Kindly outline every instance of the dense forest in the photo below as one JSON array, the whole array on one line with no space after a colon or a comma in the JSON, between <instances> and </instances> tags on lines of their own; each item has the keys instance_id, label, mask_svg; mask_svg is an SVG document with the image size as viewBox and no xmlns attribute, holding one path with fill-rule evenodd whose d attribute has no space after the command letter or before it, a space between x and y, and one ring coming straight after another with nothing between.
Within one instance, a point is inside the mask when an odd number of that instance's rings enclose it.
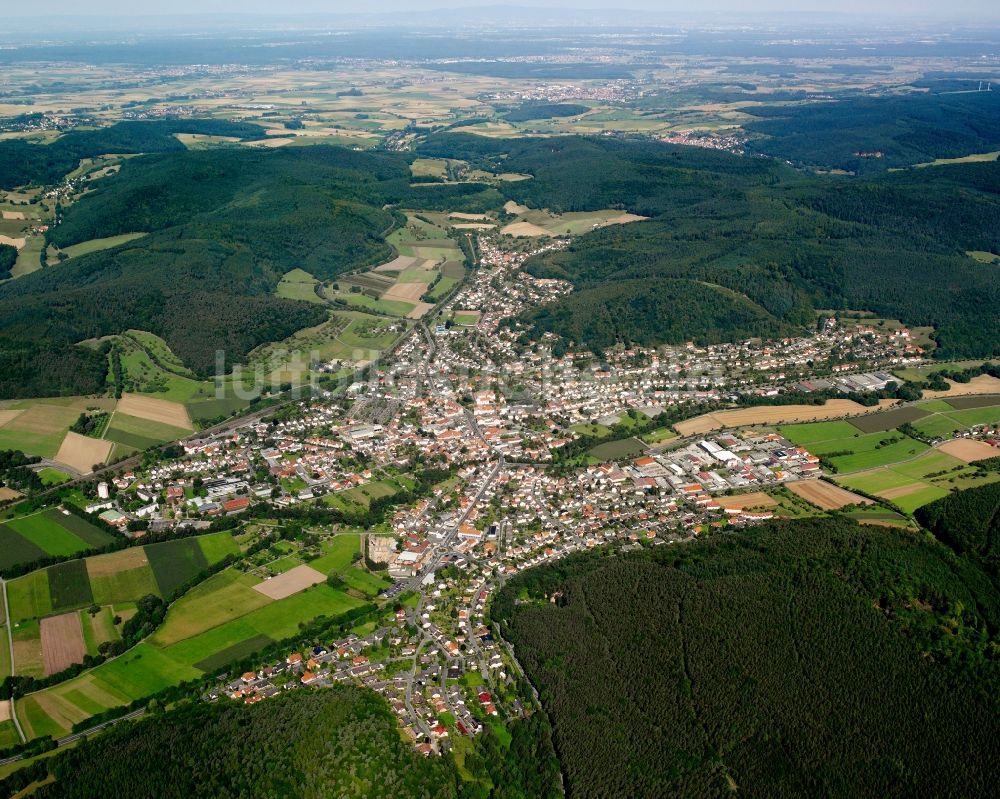
<instances>
[{"instance_id":1,"label":"dense forest","mask_svg":"<svg viewBox=\"0 0 1000 799\"><path fill-rule=\"evenodd\" d=\"M6 244L0 244L0 280L4 280L11 277L12 270L16 263L18 256L18 251L16 247Z\"/></svg>"},{"instance_id":2,"label":"dense forest","mask_svg":"<svg viewBox=\"0 0 1000 799\"><path fill-rule=\"evenodd\" d=\"M167 119L152 121L128 121L95 130L72 130L49 144L36 144L17 139L0 141L0 188L11 189L30 183L49 184L59 181L65 175L75 169L81 159L109 153L126 154L184 151L185 147L173 134L180 133L229 136L244 139L264 138L264 129L252 123L205 119Z\"/></svg>"},{"instance_id":3,"label":"dense forest","mask_svg":"<svg viewBox=\"0 0 1000 799\"><path fill-rule=\"evenodd\" d=\"M987 795L1000 774L996 660L997 588L975 565L931 538L888 528L865 528L845 519L780 522L679 547L662 547L626 555L588 554L530 570L513 579L499 594L492 611L539 693L552 721L568 795L576 797L632 796L787 795L834 796Z\"/></svg>"},{"instance_id":4,"label":"dense forest","mask_svg":"<svg viewBox=\"0 0 1000 799\"><path fill-rule=\"evenodd\" d=\"M214 706L199 702L131 724L124 724L35 766L36 774L17 774L0 787L0 794L7 795L29 776L54 775L55 781L32 794L40 799L109 796L192 798L322 796L395 799L399 797L443 798L458 796L457 774L449 760L421 757L399 734L397 721L381 698L369 691L347 686L318 691L298 691L251 707L228 703Z\"/></svg>"},{"instance_id":5,"label":"dense forest","mask_svg":"<svg viewBox=\"0 0 1000 799\"><path fill-rule=\"evenodd\" d=\"M749 329L758 336L813 324L816 308L868 310L912 324L933 326L940 357L985 357L1000 352L1000 275L965 255L972 250L1000 252L1000 164L972 164L899 172L862 180L804 175L771 160L651 143L576 138L503 140L453 134L432 138L420 147L425 154L451 153L483 167L532 174L534 179L503 185L503 195L518 202L559 211L619 208L650 217L649 221L601 229L575 240L567 249L530 260L527 269L538 276L571 279L577 292L526 317L531 333L552 330L580 343L601 349L618 342L664 343L743 339ZM691 301L677 320L678 300Z\"/></svg>"},{"instance_id":6,"label":"dense forest","mask_svg":"<svg viewBox=\"0 0 1000 799\"><path fill-rule=\"evenodd\" d=\"M748 132L761 135L748 143L748 150L788 160L798 165L836 169L862 174L935 161L939 158L953 158L1000 149L1000 96L995 92L975 92L976 81L956 82L931 81L924 84L930 91L879 97L857 95L827 103L807 103L785 106L748 106L745 111L758 119L744 126Z\"/></svg>"},{"instance_id":7,"label":"dense forest","mask_svg":"<svg viewBox=\"0 0 1000 799\"><path fill-rule=\"evenodd\" d=\"M312 304L278 298L271 293L284 273L297 266L325 279L348 269L390 259L393 252L383 239L397 221L387 206L414 200L407 157L320 146L269 152L250 148L155 154L126 161L118 175L105 179L65 213L62 223L51 230L48 239L58 247L129 232L149 234L128 244L68 260L56 269L42 270L0 287L0 397L99 392L105 380L105 358L75 343L130 328L149 330L163 337L182 360L200 375L214 374L216 350L224 351L230 366L261 343L275 341L327 318L323 309ZM500 195L483 185L460 185L418 190L424 202L448 208L494 206Z\"/></svg>"}]
</instances>

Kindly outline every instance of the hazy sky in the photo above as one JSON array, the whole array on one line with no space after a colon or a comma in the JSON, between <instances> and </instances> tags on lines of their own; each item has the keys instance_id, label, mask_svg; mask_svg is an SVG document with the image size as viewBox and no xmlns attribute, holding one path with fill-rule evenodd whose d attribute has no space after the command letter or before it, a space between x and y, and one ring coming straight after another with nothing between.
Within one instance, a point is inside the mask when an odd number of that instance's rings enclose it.
<instances>
[{"instance_id":1,"label":"hazy sky","mask_svg":"<svg viewBox=\"0 0 1000 799\"><path fill-rule=\"evenodd\" d=\"M799 18L810 13L882 15L908 18L945 17L955 21L973 24L1000 17L1000 3L995 0L711 0L707 3L690 0L512 0L506 3L495 0L367 0L363 2L338 0L30 0L26 2L5 0L4 16L41 17L60 15L132 16L141 15L180 15L214 13L257 14L375 13L408 10L511 5L522 7L581 9L630 9L666 12L685 19L735 13L744 18L756 13L770 14L789 12Z\"/></svg>"}]
</instances>

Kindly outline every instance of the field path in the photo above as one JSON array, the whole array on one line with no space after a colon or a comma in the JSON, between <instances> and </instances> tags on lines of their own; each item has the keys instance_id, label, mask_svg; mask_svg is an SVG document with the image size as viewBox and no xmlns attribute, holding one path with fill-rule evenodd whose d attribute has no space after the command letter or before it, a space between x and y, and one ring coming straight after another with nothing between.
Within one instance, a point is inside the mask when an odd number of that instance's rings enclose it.
<instances>
[{"instance_id":1,"label":"field path","mask_svg":"<svg viewBox=\"0 0 1000 799\"><path fill-rule=\"evenodd\" d=\"M9 606L7 594L7 582L0 576L0 589L2 593L5 617L5 625L7 632L7 644L9 648L9 658L11 675L15 673L14 652L13 642L9 611ZM9 707L11 716L21 741L25 742L26 738L19 722L14 704L14 699L11 697Z\"/></svg>"}]
</instances>

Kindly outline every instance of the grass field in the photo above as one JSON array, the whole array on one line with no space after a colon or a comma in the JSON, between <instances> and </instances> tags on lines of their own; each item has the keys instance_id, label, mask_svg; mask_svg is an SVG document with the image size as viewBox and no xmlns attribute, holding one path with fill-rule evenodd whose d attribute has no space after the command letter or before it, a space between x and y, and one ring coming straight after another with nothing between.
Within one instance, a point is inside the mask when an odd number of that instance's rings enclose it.
<instances>
[{"instance_id":1,"label":"grass field","mask_svg":"<svg viewBox=\"0 0 1000 799\"><path fill-rule=\"evenodd\" d=\"M137 601L147 594L167 596L179 585L191 579L210 564L219 563L226 555L238 553L238 545L228 532L220 532L202 536L125 549L115 552L67 562L31 572L8 583L12 620L23 620L43 617L59 611L85 607L91 604L110 605Z\"/></svg>"},{"instance_id":2,"label":"grass field","mask_svg":"<svg viewBox=\"0 0 1000 799\"><path fill-rule=\"evenodd\" d=\"M350 567L354 555L360 552L360 536L356 534L339 534L323 543L323 555L319 558L308 563L317 570L326 574L341 573Z\"/></svg>"},{"instance_id":3,"label":"grass field","mask_svg":"<svg viewBox=\"0 0 1000 799\"><path fill-rule=\"evenodd\" d=\"M66 247L62 252L72 258L112 248L138 239L144 237L147 233L128 233L110 237L90 240Z\"/></svg>"},{"instance_id":4,"label":"grass field","mask_svg":"<svg viewBox=\"0 0 1000 799\"><path fill-rule=\"evenodd\" d=\"M105 433L105 439L140 450L159 444L184 438L190 435L190 430L121 413L116 411Z\"/></svg>"},{"instance_id":5,"label":"grass field","mask_svg":"<svg viewBox=\"0 0 1000 799\"><path fill-rule=\"evenodd\" d=\"M930 411L916 406L907 406L852 419L851 424L865 433L871 433L882 432L898 428L902 424L915 422L927 416Z\"/></svg>"},{"instance_id":6,"label":"grass field","mask_svg":"<svg viewBox=\"0 0 1000 799\"><path fill-rule=\"evenodd\" d=\"M292 299L323 304L324 300L318 296L315 290L318 280L302 269L294 269L284 275L275 290L276 296Z\"/></svg>"},{"instance_id":7,"label":"grass field","mask_svg":"<svg viewBox=\"0 0 1000 799\"><path fill-rule=\"evenodd\" d=\"M630 438L598 444L589 451L590 456L601 461L610 461L636 457L647 451L648 447L641 440L634 438Z\"/></svg>"},{"instance_id":8,"label":"grass field","mask_svg":"<svg viewBox=\"0 0 1000 799\"><path fill-rule=\"evenodd\" d=\"M9 520L0 526L0 569L35 560L46 555L59 556L68 556L110 543L114 540L112 536L84 520L72 515L64 514L56 509L49 509Z\"/></svg>"},{"instance_id":9,"label":"grass field","mask_svg":"<svg viewBox=\"0 0 1000 799\"><path fill-rule=\"evenodd\" d=\"M848 439L858 435L858 428L846 421L829 421L792 425L782 425L777 428L779 433L793 443L813 451L812 447L818 443L827 441Z\"/></svg>"}]
</instances>

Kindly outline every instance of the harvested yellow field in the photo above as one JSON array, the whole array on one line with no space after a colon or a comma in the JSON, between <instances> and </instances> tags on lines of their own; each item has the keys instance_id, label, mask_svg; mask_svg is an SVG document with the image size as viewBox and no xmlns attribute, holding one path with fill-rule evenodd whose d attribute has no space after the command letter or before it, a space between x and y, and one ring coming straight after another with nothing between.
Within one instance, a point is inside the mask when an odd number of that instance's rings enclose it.
<instances>
[{"instance_id":1,"label":"harvested yellow field","mask_svg":"<svg viewBox=\"0 0 1000 799\"><path fill-rule=\"evenodd\" d=\"M121 572L145 566L148 562L144 547L138 546L85 559L87 571L90 578L111 576Z\"/></svg>"},{"instance_id":2,"label":"harvested yellow field","mask_svg":"<svg viewBox=\"0 0 1000 799\"><path fill-rule=\"evenodd\" d=\"M20 249L24 247L26 243L26 239L22 237L20 238L14 238L3 235L0 235L0 244L5 244Z\"/></svg>"},{"instance_id":3,"label":"harvested yellow field","mask_svg":"<svg viewBox=\"0 0 1000 799\"><path fill-rule=\"evenodd\" d=\"M528 222L516 222L508 225L501 229L501 234L517 237L533 237L552 236L552 233L544 228Z\"/></svg>"},{"instance_id":4,"label":"harvested yellow field","mask_svg":"<svg viewBox=\"0 0 1000 799\"><path fill-rule=\"evenodd\" d=\"M674 426L681 435L693 435L733 427L770 425L801 422L820 421L875 412L895 404L896 400L881 400L877 406L867 407L850 400L840 399L831 399L823 405L785 405L753 407L714 412L677 423Z\"/></svg>"},{"instance_id":5,"label":"harvested yellow field","mask_svg":"<svg viewBox=\"0 0 1000 799\"><path fill-rule=\"evenodd\" d=\"M785 483L788 490L810 503L823 510L832 510L855 504L867 505L873 504L872 500L863 497L833 484L820 480L804 480Z\"/></svg>"},{"instance_id":6,"label":"harvested yellow field","mask_svg":"<svg viewBox=\"0 0 1000 799\"><path fill-rule=\"evenodd\" d=\"M376 272L401 272L406 269L419 263L421 259L409 256L399 256L390 262L381 265L372 270Z\"/></svg>"},{"instance_id":7,"label":"harvested yellow field","mask_svg":"<svg viewBox=\"0 0 1000 799\"><path fill-rule=\"evenodd\" d=\"M958 383L948 380L950 389L942 391L923 391L924 398L946 398L951 397L984 394L1000 394L1000 379L984 374L972 378L969 383Z\"/></svg>"},{"instance_id":8,"label":"harvested yellow field","mask_svg":"<svg viewBox=\"0 0 1000 799\"><path fill-rule=\"evenodd\" d=\"M94 465L105 463L112 449L112 442L100 439L92 438L68 431L54 460L84 474L92 472Z\"/></svg>"},{"instance_id":9,"label":"harvested yellow field","mask_svg":"<svg viewBox=\"0 0 1000 799\"><path fill-rule=\"evenodd\" d=\"M480 222L489 221L489 216L485 214L481 214L457 212L453 212L449 214L449 218L454 219L476 222Z\"/></svg>"},{"instance_id":10,"label":"harvested yellow field","mask_svg":"<svg viewBox=\"0 0 1000 799\"><path fill-rule=\"evenodd\" d=\"M769 495L763 492L752 493L733 496L717 496L713 498L722 508L743 510L751 508L763 508L776 506L777 502Z\"/></svg>"},{"instance_id":11,"label":"harvested yellow field","mask_svg":"<svg viewBox=\"0 0 1000 799\"><path fill-rule=\"evenodd\" d=\"M270 579L253 586L254 590L274 600L279 600L293 595L309 587L325 582L327 576L307 565L301 565Z\"/></svg>"},{"instance_id":12,"label":"harvested yellow field","mask_svg":"<svg viewBox=\"0 0 1000 799\"><path fill-rule=\"evenodd\" d=\"M483 223L461 223L452 225L455 229L462 230L491 230L495 228L495 224Z\"/></svg>"},{"instance_id":13,"label":"harvested yellow field","mask_svg":"<svg viewBox=\"0 0 1000 799\"><path fill-rule=\"evenodd\" d=\"M1000 450L982 441L960 439L946 442L937 449L966 463L1000 456Z\"/></svg>"},{"instance_id":14,"label":"harvested yellow field","mask_svg":"<svg viewBox=\"0 0 1000 799\"><path fill-rule=\"evenodd\" d=\"M383 295L381 299L388 300L397 300L412 303L419 302L421 297L426 293L429 283L422 283L410 282L400 283L398 282L390 287Z\"/></svg>"},{"instance_id":15,"label":"harvested yellow field","mask_svg":"<svg viewBox=\"0 0 1000 799\"><path fill-rule=\"evenodd\" d=\"M6 210L2 212L2 216L4 220L25 220L26 216L23 212L11 211L6 211Z\"/></svg>"},{"instance_id":16,"label":"harvested yellow field","mask_svg":"<svg viewBox=\"0 0 1000 799\"><path fill-rule=\"evenodd\" d=\"M507 201L503 207L504 211L509 214L516 215L522 215L530 211L530 210L527 206L521 205L513 201Z\"/></svg>"},{"instance_id":17,"label":"harvested yellow field","mask_svg":"<svg viewBox=\"0 0 1000 799\"><path fill-rule=\"evenodd\" d=\"M176 427L193 430L194 428L187 410L183 404L141 395L124 393L118 403L117 411L125 414Z\"/></svg>"},{"instance_id":18,"label":"harvested yellow field","mask_svg":"<svg viewBox=\"0 0 1000 799\"><path fill-rule=\"evenodd\" d=\"M914 483L885 490L878 492L878 496L882 497L889 500L907 496L923 490L928 486L919 482Z\"/></svg>"},{"instance_id":19,"label":"harvested yellow field","mask_svg":"<svg viewBox=\"0 0 1000 799\"><path fill-rule=\"evenodd\" d=\"M408 313L406 318L415 320L421 318L433 309L434 305L433 304L420 302L416 304L413 310Z\"/></svg>"},{"instance_id":20,"label":"harvested yellow field","mask_svg":"<svg viewBox=\"0 0 1000 799\"><path fill-rule=\"evenodd\" d=\"M24 411L20 410L0 410L0 427L1 427L19 416Z\"/></svg>"}]
</instances>

